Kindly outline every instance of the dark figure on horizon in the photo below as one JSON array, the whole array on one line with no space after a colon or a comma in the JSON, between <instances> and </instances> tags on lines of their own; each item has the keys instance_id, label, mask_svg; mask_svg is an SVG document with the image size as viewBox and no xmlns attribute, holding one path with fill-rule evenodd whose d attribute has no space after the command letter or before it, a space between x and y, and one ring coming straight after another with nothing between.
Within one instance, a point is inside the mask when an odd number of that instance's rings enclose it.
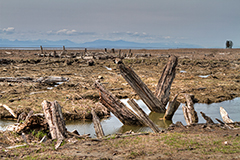
<instances>
[{"instance_id":1,"label":"dark figure on horizon","mask_svg":"<svg viewBox=\"0 0 240 160\"><path fill-rule=\"evenodd\" d=\"M231 40L227 40L226 43L226 48L228 48L232 49L233 43Z\"/></svg>"}]
</instances>

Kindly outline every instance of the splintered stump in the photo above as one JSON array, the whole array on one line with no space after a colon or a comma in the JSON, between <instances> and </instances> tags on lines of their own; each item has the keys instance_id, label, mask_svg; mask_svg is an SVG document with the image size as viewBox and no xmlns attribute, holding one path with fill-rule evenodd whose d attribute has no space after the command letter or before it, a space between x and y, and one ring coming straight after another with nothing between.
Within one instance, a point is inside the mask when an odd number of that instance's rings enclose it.
<instances>
[{"instance_id":1,"label":"splintered stump","mask_svg":"<svg viewBox=\"0 0 240 160\"><path fill-rule=\"evenodd\" d=\"M42 105L45 117L49 126L50 131L52 139L64 140L63 139L68 136L66 135L67 131L65 126L65 122L63 118L61 107L58 103L57 101L51 102L49 102L45 100L42 103Z\"/></svg>"},{"instance_id":2,"label":"splintered stump","mask_svg":"<svg viewBox=\"0 0 240 160\"><path fill-rule=\"evenodd\" d=\"M128 103L136 112L145 124L147 126L148 126L156 133L160 132L160 130L152 121L148 116L138 105L133 99L130 99L127 101Z\"/></svg>"},{"instance_id":3,"label":"splintered stump","mask_svg":"<svg viewBox=\"0 0 240 160\"><path fill-rule=\"evenodd\" d=\"M194 123L198 123L198 117L193 105L193 102L191 96L187 94L185 94L185 97L187 102L187 106L182 106L182 108L185 120L188 126L189 125Z\"/></svg>"},{"instance_id":4,"label":"splintered stump","mask_svg":"<svg viewBox=\"0 0 240 160\"><path fill-rule=\"evenodd\" d=\"M169 100L170 91L171 85L175 77L176 72L175 74L177 64L178 62L178 58L175 56L171 56L168 62L165 66L163 70L162 74L158 82L157 87L155 92L155 96L160 100L163 106L166 106Z\"/></svg>"},{"instance_id":5,"label":"splintered stump","mask_svg":"<svg viewBox=\"0 0 240 160\"><path fill-rule=\"evenodd\" d=\"M174 100L170 101L167 109L163 118L163 119L168 120L172 120L172 118L174 114L178 108L180 104L181 103L177 101L178 94L176 94L173 99Z\"/></svg>"},{"instance_id":6,"label":"splintered stump","mask_svg":"<svg viewBox=\"0 0 240 160\"><path fill-rule=\"evenodd\" d=\"M95 85L95 88L99 91L100 97L100 102L116 116L123 124L132 125L144 125L144 124L141 120L132 110L125 106L122 102L103 87L100 83L96 81L94 85Z\"/></svg>"},{"instance_id":7,"label":"splintered stump","mask_svg":"<svg viewBox=\"0 0 240 160\"><path fill-rule=\"evenodd\" d=\"M220 107L220 113L222 118L225 123L233 123L234 121L230 119L229 115L228 114L224 108L222 107Z\"/></svg>"},{"instance_id":8,"label":"splintered stump","mask_svg":"<svg viewBox=\"0 0 240 160\"><path fill-rule=\"evenodd\" d=\"M165 113L166 109L165 110L165 105L156 97L154 95L151 91L135 72L129 67L124 67L126 66L122 63L118 64L120 71L120 72L123 77L128 83L135 91L143 101L148 107L151 111L153 111L161 113Z\"/></svg>"},{"instance_id":9,"label":"splintered stump","mask_svg":"<svg viewBox=\"0 0 240 160\"><path fill-rule=\"evenodd\" d=\"M94 110L93 108L91 112L94 125L95 132L97 136L97 138L103 138L104 137L104 133L99 119Z\"/></svg>"}]
</instances>

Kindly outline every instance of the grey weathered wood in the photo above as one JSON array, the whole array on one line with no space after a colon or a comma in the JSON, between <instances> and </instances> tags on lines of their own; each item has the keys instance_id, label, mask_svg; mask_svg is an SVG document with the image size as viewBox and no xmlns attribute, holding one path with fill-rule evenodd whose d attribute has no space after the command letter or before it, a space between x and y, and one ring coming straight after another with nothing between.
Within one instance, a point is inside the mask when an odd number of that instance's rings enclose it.
<instances>
[{"instance_id":1,"label":"grey weathered wood","mask_svg":"<svg viewBox=\"0 0 240 160\"><path fill-rule=\"evenodd\" d=\"M101 138L100 139L104 137L105 136L103 130L99 119L94 110L93 108L91 112L94 125L95 132L97 136L97 138Z\"/></svg>"},{"instance_id":2,"label":"grey weathered wood","mask_svg":"<svg viewBox=\"0 0 240 160\"><path fill-rule=\"evenodd\" d=\"M7 111L8 110L9 113L15 118L17 118L17 116L11 108L4 104L0 104L0 106L4 107Z\"/></svg>"},{"instance_id":3,"label":"grey weathered wood","mask_svg":"<svg viewBox=\"0 0 240 160\"><path fill-rule=\"evenodd\" d=\"M95 85L94 83L95 87L99 92L100 96L100 102L111 112L124 124L131 125L143 125L143 123L139 117L130 109L123 104L120 100L108 91L97 81L96 80Z\"/></svg>"},{"instance_id":4,"label":"grey weathered wood","mask_svg":"<svg viewBox=\"0 0 240 160\"><path fill-rule=\"evenodd\" d=\"M198 117L196 112L194 108L194 104L190 95L188 94L183 95L185 96L187 104L187 110L186 110L188 115L189 121L190 124L197 123L198 123Z\"/></svg>"},{"instance_id":5,"label":"grey weathered wood","mask_svg":"<svg viewBox=\"0 0 240 160\"><path fill-rule=\"evenodd\" d=\"M230 119L229 115L228 114L224 108L222 107L220 107L220 113L222 118L225 123L233 123L234 121Z\"/></svg>"},{"instance_id":6,"label":"grey weathered wood","mask_svg":"<svg viewBox=\"0 0 240 160\"><path fill-rule=\"evenodd\" d=\"M177 67L178 62L178 58L175 56L171 56L168 62L165 66L163 70L162 74L159 80L156 88L155 95L161 102L164 106L166 106L169 100L170 91L171 85L175 77L176 65Z\"/></svg>"},{"instance_id":7,"label":"grey weathered wood","mask_svg":"<svg viewBox=\"0 0 240 160\"><path fill-rule=\"evenodd\" d=\"M65 46L63 46L63 52L67 51L65 50Z\"/></svg>"},{"instance_id":8,"label":"grey weathered wood","mask_svg":"<svg viewBox=\"0 0 240 160\"><path fill-rule=\"evenodd\" d=\"M172 120L172 118L174 114L178 108L180 104L181 103L177 101L178 94L176 94L173 99L174 100L170 101L167 109L163 118L163 119L168 120Z\"/></svg>"},{"instance_id":9,"label":"grey weathered wood","mask_svg":"<svg viewBox=\"0 0 240 160\"><path fill-rule=\"evenodd\" d=\"M187 107L183 105L182 108L184 117L187 125L190 125L191 123L189 118L188 111L187 112L188 108Z\"/></svg>"},{"instance_id":10,"label":"grey weathered wood","mask_svg":"<svg viewBox=\"0 0 240 160\"><path fill-rule=\"evenodd\" d=\"M44 47L40 46L41 52L42 55L43 53L43 48Z\"/></svg>"},{"instance_id":11,"label":"grey weathered wood","mask_svg":"<svg viewBox=\"0 0 240 160\"><path fill-rule=\"evenodd\" d=\"M145 124L146 125L148 126L156 133L160 132L160 130L152 121L148 116L138 105L133 99L130 99L127 101L128 103L136 112Z\"/></svg>"},{"instance_id":12,"label":"grey weathered wood","mask_svg":"<svg viewBox=\"0 0 240 160\"><path fill-rule=\"evenodd\" d=\"M160 101L159 100L146 85L134 71L129 67L124 67L126 66L122 63L121 62L118 66L120 70L120 72L123 77L128 83L135 91L143 101L148 107L151 111L159 112L160 113L165 113L166 109L165 110L165 105Z\"/></svg>"},{"instance_id":13,"label":"grey weathered wood","mask_svg":"<svg viewBox=\"0 0 240 160\"><path fill-rule=\"evenodd\" d=\"M206 122L210 124L214 124L213 120L209 117L204 114L206 113L201 112L200 113L202 116L206 121Z\"/></svg>"},{"instance_id":14,"label":"grey weathered wood","mask_svg":"<svg viewBox=\"0 0 240 160\"><path fill-rule=\"evenodd\" d=\"M65 125L65 121L64 121L61 109L61 107L58 103L57 101L51 102L49 102L45 100L42 102L42 106L43 108L44 114L49 125L50 132L52 137L52 139L57 139L59 140L58 143L59 144L61 140L63 140L66 136L67 138L66 130L67 132ZM59 147L58 144L56 147Z\"/></svg>"}]
</instances>

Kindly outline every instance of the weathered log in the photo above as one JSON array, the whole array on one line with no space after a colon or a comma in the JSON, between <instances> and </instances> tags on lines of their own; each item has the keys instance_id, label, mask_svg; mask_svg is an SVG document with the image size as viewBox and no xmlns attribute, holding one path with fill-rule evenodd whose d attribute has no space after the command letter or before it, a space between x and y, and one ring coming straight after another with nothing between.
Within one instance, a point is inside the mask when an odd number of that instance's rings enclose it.
<instances>
[{"instance_id":1,"label":"weathered log","mask_svg":"<svg viewBox=\"0 0 240 160\"><path fill-rule=\"evenodd\" d=\"M25 120L27 116L28 115L24 112L23 112L18 116L17 123L20 123L21 121L25 121Z\"/></svg>"},{"instance_id":2,"label":"weathered log","mask_svg":"<svg viewBox=\"0 0 240 160\"><path fill-rule=\"evenodd\" d=\"M225 123L220 120L217 118L215 118L219 123L224 125Z\"/></svg>"},{"instance_id":3,"label":"weathered log","mask_svg":"<svg viewBox=\"0 0 240 160\"><path fill-rule=\"evenodd\" d=\"M146 125L148 126L156 133L160 132L160 130L152 121L148 116L138 105L133 99L130 99L127 101L128 103L136 112L145 124Z\"/></svg>"},{"instance_id":4,"label":"weathered log","mask_svg":"<svg viewBox=\"0 0 240 160\"><path fill-rule=\"evenodd\" d=\"M186 106L182 105L183 114L187 125L190 125L191 123L189 118L188 111L187 112L188 108Z\"/></svg>"},{"instance_id":5,"label":"weathered log","mask_svg":"<svg viewBox=\"0 0 240 160\"><path fill-rule=\"evenodd\" d=\"M144 125L144 124L138 116L130 109L123 104L118 98L113 95L108 91L97 81L96 80L95 85L94 83L95 87L99 92L100 96L100 102L116 116L123 124L132 125Z\"/></svg>"},{"instance_id":6,"label":"weathered log","mask_svg":"<svg viewBox=\"0 0 240 160\"><path fill-rule=\"evenodd\" d=\"M52 137L52 139L56 139L61 140L65 138L67 136L66 133L65 121L64 121L61 109L61 107L58 103L57 101L51 102L49 102L45 100L42 102L42 106L43 108L44 114L49 125L50 132Z\"/></svg>"},{"instance_id":7,"label":"weathered log","mask_svg":"<svg viewBox=\"0 0 240 160\"><path fill-rule=\"evenodd\" d=\"M201 112L200 113L202 116L206 121L206 122L210 124L214 124L213 120L209 117L204 114L206 113Z\"/></svg>"},{"instance_id":8,"label":"weathered log","mask_svg":"<svg viewBox=\"0 0 240 160\"><path fill-rule=\"evenodd\" d=\"M194 104L190 95L188 94L183 95L185 96L187 104L186 110L188 115L189 121L190 124L197 123L198 123L198 118L197 113L194 108Z\"/></svg>"},{"instance_id":9,"label":"weathered log","mask_svg":"<svg viewBox=\"0 0 240 160\"><path fill-rule=\"evenodd\" d=\"M176 65L177 67L178 62L178 58L175 56L171 56L168 62L165 66L163 70L162 74L159 80L156 88L155 95L162 103L165 107L166 106L169 100L170 91L171 85L175 77Z\"/></svg>"},{"instance_id":10,"label":"weathered log","mask_svg":"<svg viewBox=\"0 0 240 160\"><path fill-rule=\"evenodd\" d=\"M143 101L148 107L151 111L159 112L161 113L165 113L166 109L165 110L165 105L162 104L161 101L159 101L157 97L155 97L153 93L151 91L135 72L129 67L124 67L126 66L122 63L121 62L118 66L120 70L120 72L123 77L135 91L140 97Z\"/></svg>"},{"instance_id":11,"label":"weathered log","mask_svg":"<svg viewBox=\"0 0 240 160\"><path fill-rule=\"evenodd\" d=\"M8 110L9 113L15 118L17 118L17 116L11 108L4 104L0 104L0 106L4 107L7 111Z\"/></svg>"},{"instance_id":12,"label":"weathered log","mask_svg":"<svg viewBox=\"0 0 240 160\"><path fill-rule=\"evenodd\" d=\"M100 139L104 137L105 136L103 130L99 119L94 110L93 108L91 112L94 125L95 132L97 136L97 138L101 138Z\"/></svg>"},{"instance_id":13,"label":"weathered log","mask_svg":"<svg viewBox=\"0 0 240 160\"><path fill-rule=\"evenodd\" d=\"M176 94L173 99L174 100L170 101L167 109L163 118L163 119L168 120L172 120L172 118L174 114L178 108L180 104L181 103L177 101L178 94Z\"/></svg>"},{"instance_id":14,"label":"weathered log","mask_svg":"<svg viewBox=\"0 0 240 160\"><path fill-rule=\"evenodd\" d=\"M45 83L50 84L48 83L64 82L69 80L69 78L60 77L50 76L49 76L47 77L34 78L28 77L0 77L0 82L25 82L25 81L28 82L34 82Z\"/></svg>"},{"instance_id":15,"label":"weathered log","mask_svg":"<svg viewBox=\"0 0 240 160\"><path fill-rule=\"evenodd\" d=\"M222 118L225 123L233 123L234 121L230 119L229 115L228 114L224 108L222 107L220 107L220 113Z\"/></svg>"}]
</instances>

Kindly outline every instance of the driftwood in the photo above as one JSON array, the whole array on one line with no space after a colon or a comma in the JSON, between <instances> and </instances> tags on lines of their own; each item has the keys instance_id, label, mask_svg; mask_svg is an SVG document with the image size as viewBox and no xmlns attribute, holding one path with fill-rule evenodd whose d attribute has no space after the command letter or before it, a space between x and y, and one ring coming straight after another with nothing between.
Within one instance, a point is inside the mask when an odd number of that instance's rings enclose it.
<instances>
[{"instance_id":1,"label":"driftwood","mask_svg":"<svg viewBox=\"0 0 240 160\"><path fill-rule=\"evenodd\" d=\"M187 102L187 106L182 106L183 111L185 120L186 120L187 125L193 124L194 123L198 123L198 119L197 112L195 110L193 104L194 106L191 96L189 94L185 94L186 102Z\"/></svg>"},{"instance_id":2,"label":"driftwood","mask_svg":"<svg viewBox=\"0 0 240 160\"><path fill-rule=\"evenodd\" d=\"M121 63L119 64L118 64L120 71L120 72L123 77L135 91L140 97L148 107L151 111L153 111L163 113L166 111L165 107L166 106L162 104L161 101L158 100L151 91L135 72L129 67L124 67L126 66L122 63Z\"/></svg>"},{"instance_id":3,"label":"driftwood","mask_svg":"<svg viewBox=\"0 0 240 160\"><path fill-rule=\"evenodd\" d=\"M180 104L181 103L177 101L178 94L176 94L173 99L174 100L170 101L167 109L163 118L163 119L168 120L172 120L172 118L174 114L178 108Z\"/></svg>"},{"instance_id":4,"label":"driftwood","mask_svg":"<svg viewBox=\"0 0 240 160\"><path fill-rule=\"evenodd\" d=\"M209 117L204 114L206 113L201 112L200 113L202 116L206 121L206 122L210 124L214 124L213 120Z\"/></svg>"},{"instance_id":5,"label":"driftwood","mask_svg":"<svg viewBox=\"0 0 240 160\"><path fill-rule=\"evenodd\" d=\"M95 85L94 83L95 87L99 92L100 96L100 102L116 116L123 124L132 125L143 125L143 123L137 115L130 109L123 104L118 98L113 95L108 91L97 81L96 80Z\"/></svg>"},{"instance_id":6,"label":"driftwood","mask_svg":"<svg viewBox=\"0 0 240 160\"><path fill-rule=\"evenodd\" d=\"M224 108L222 107L220 107L220 113L222 118L225 123L233 123L234 121L230 119L229 115L228 114Z\"/></svg>"},{"instance_id":7,"label":"driftwood","mask_svg":"<svg viewBox=\"0 0 240 160\"><path fill-rule=\"evenodd\" d=\"M171 85L175 77L176 72L175 74L177 64L178 62L178 58L175 56L171 56L168 62L165 66L163 70L162 74L158 82L158 84L155 92L155 96L161 101L164 106L166 106L169 100L170 91Z\"/></svg>"},{"instance_id":8,"label":"driftwood","mask_svg":"<svg viewBox=\"0 0 240 160\"><path fill-rule=\"evenodd\" d=\"M49 102L45 100L42 103L43 110L48 124L49 124L49 127L52 139L58 139L63 140L66 136L66 132L65 123L62 114L61 107L58 103L57 101L51 102Z\"/></svg>"},{"instance_id":9,"label":"driftwood","mask_svg":"<svg viewBox=\"0 0 240 160\"><path fill-rule=\"evenodd\" d=\"M17 116L11 108L4 104L0 104L0 106L4 107L7 111L8 110L11 115L15 118L17 118Z\"/></svg>"},{"instance_id":10,"label":"driftwood","mask_svg":"<svg viewBox=\"0 0 240 160\"><path fill-rule=\"evenodd\" d=\"M127 101L130 106L134 109L145 124L146 125L148 126L156 133L160 132L160 130L152 121L148 116L138 105L133 99L130 99Z\"/></svg>"},{"instance_id":11,"label":"driftwood","mask_svg":"<svg viewBox=\"0 0 240 160\"><path fill-rule=\"evenodd\" d=\"M50 84L48 83L64 82L69 80L69 78L59 77L50 76L46 77L42 77L35 79L36 78L26 77L0 77L0 82L5 82L3 81L8 82L34 82L45 83Z\"/></svg>"},{"instance_id":12,"label":"driftwood","mask_svg":"<svg viewBox=\"0 0 240 160\"><path fill-rule=\"evenodd\" d=\"M91 112L94 125L95 132L97 136L97 138L103 138L105 136L103 130L99 119L94 110L93 108Z\"/></svg>"}]
</instances>

